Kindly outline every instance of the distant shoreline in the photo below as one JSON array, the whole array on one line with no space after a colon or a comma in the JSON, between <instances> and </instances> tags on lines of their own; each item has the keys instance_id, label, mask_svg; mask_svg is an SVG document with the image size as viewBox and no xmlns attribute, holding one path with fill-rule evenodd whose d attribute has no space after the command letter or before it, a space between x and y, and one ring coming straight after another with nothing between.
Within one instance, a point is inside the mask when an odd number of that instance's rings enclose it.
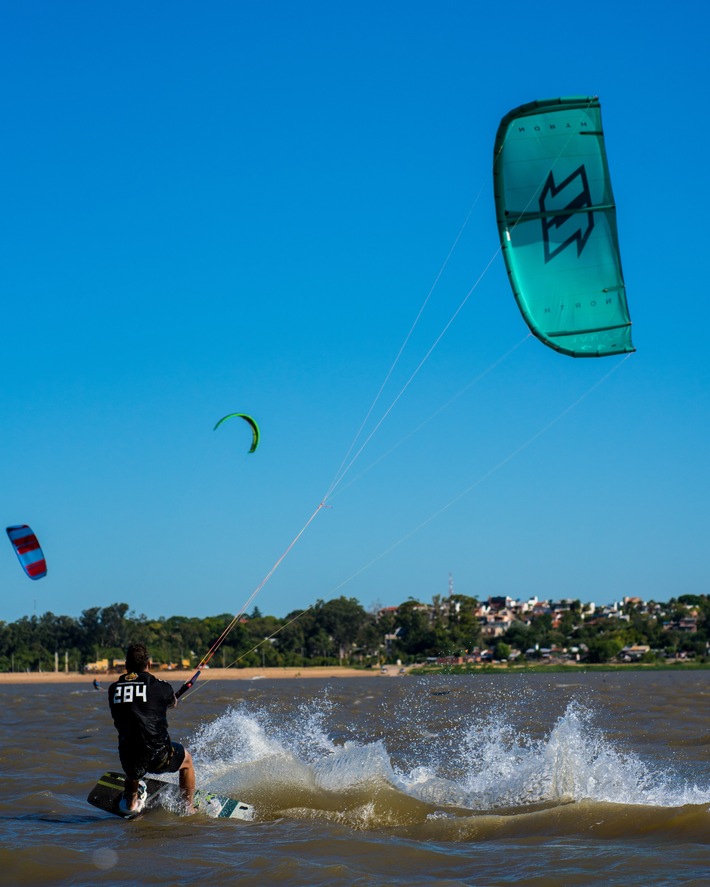
<instances>
[{"instance_id":1,"label":"distant shoreline","mask_svg":"<svg viewBox=\"0 0 710 887\"><path fill-rule=\"evenodd\" d=\"M668 663L642 663L638 662L626 663L569 663L510 665L506 664L466 666L459 665L451 666L412 666L407 672L415 676L434 675L500 674L543 673L576 673L590 671L622 672L627 671L694 671L710 669L710 663L687 661Z\"/></svg>"},{"instance_id":2,"label":"distant shoreline","mask_svg":"<svg viewBox=\"0 0 710 887\"><path fill-rule=\"evenodd\" d=\"M247 680L270 679L311 678L384 677L398 674L399 668L395 666L389 666L385 674L378 669L359 669L335 666L316 666L312 667L278 667L256 668L211 668L202 672L200 680ZM100 674L69 672L4 672L0 673L0 684L73 683L81 683L92 685L95 678L104 688L117 679L118 673ZM194 675L194 670L154 670L156 676L173 684L182 684Z\"/></svg>"},{"instance_id":3,"label":"distant shoreline","mask_svg":"<svg viewBox=\"0 0 710 887\"><path fill-rule=\"evenodd\" d=\"M587 663L510 666L504 664L471 666L407 666L403 668L393 665L369 669L334 666L245 668L212 668L203 670L199 680L274 680L298 678L317 678L321 679L391 677L406 674L417 676L441 676L501 674L580 672L587 671L693 671L710 669L710 663L677 662L672 664L638 663L599 663L591 664ZM0 684L59 684L70 683L92 685L95 678L104 689L117 678L119 673L102 674L48 672L0 672ZM155 675L175 685L182 684L194 675L194 670L154 670Z\"/></svg>"}]
</instances>

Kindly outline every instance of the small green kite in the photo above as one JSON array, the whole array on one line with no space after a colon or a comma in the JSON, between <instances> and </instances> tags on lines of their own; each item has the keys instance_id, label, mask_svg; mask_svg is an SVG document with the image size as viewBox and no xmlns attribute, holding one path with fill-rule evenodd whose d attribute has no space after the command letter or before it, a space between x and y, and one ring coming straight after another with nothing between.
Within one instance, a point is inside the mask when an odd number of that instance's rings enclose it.
<instances>
[{"instance_id":1,"label":"small green kite","mask_svg":"<svg viewBox=\"0 0 710 887\"><path fill-rule=\"evenodd\" d=\"M257 422L249 415L242 413L233 413L225 416L218 421L213 430L217 430L223 423L229 419L237 417L241 418L249 424L252 430L252 444L249 453L254 453L258 446L260 438L260 431Z\"/></svg>"}]
</instances>

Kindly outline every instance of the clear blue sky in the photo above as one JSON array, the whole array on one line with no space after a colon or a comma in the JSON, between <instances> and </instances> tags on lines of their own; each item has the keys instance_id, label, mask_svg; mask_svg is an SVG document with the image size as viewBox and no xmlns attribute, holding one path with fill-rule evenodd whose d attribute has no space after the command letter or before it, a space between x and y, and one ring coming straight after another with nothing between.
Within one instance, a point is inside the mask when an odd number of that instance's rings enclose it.
<instances>
[{"instance_id":1,"label":"clear blue sky","mask_svg":"<svg viewBox=\"0 0 710 887\"><path fill-rule=\"evenodd\" d=\"M701 4L564 3L378 2L168 2L5 2L0 9L2 338L0 348L0 513L4 524L29 523L40 537L50 568L46 579L27 580L7 542L0 552L1 620L46 612L71 615L122 600L148 617L236 613L261 582L326 494L469 212L471 217L359 441L376 429L343 481L253 603L276 616L343 593L368 606L447 594L451 573L456 593L567 597L604 603L632 594L659 600L708 590L709 303L705 267L709 66L707 13ZM497 243L491 173L493 139L501 116L523 102L562 95L600 96L636 352L627 359L572 360L531 339L512 297ZM248 428L213 424L232 410L251 413L261 424L262 447L250 457ZM485 274L410 385L405 384L484 270Z\"/></svg>"}]
</instances>

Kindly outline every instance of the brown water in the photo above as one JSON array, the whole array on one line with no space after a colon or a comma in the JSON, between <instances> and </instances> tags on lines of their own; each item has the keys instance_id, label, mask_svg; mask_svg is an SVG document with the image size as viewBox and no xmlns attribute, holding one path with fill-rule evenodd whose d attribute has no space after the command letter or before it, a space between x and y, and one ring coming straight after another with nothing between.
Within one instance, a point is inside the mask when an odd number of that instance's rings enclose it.
<instances>
[{"instance_id":1,"label":"brown water","mask_svg":"<svg viewBox=\"0 0 710 887\"><path fill-rule=\"evenodd\" d=\"M130 824L87 805L85 797L104 769L120 769L105 694L78 684L0 686L0 770L0 884L134 885L138 884L343 885L545 885L710 885L710 671L693 673L653 672L309 679L206 682L171 715L172 735L193 749L199 784L255 804L258 818L248 823L158 811Z\"/></svg>"}]
</instances>

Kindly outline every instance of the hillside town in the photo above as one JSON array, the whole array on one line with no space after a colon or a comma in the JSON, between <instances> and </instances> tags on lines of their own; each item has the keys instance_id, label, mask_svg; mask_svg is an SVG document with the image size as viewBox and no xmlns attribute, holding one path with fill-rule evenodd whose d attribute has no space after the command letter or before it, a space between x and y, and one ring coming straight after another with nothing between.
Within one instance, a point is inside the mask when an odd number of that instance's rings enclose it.
<instances>
[{"instance_id":1,"label":"hillside town","mask_svg":"<svg viewBox=\"0 0 710 887\"><path fill-rule=\"evenodd\" d=\"M483 603L451 593L445 600L434 599L432 604L409 603L409 607L433 625L441 621L450 624L461 620L466 608L477 622L481 641L470 649L426 657L429 662L457 664L479 664L488 662L526 660L549 662L616 661L624 663L668 659L680 661L710 656L710 612L707 596L683 596L668 603L646 602L641 597L624 597L622 601L599 606L573 599L541 600L536 596L520 601L507 596L491 596ZM401 626L385 636L388 651L395 649L404 638ZM403 610L401 606L381 608L377 618L400 620ZM522 643L527 637L531 642L529 646Z\"/></svg>"}]
</instances>

